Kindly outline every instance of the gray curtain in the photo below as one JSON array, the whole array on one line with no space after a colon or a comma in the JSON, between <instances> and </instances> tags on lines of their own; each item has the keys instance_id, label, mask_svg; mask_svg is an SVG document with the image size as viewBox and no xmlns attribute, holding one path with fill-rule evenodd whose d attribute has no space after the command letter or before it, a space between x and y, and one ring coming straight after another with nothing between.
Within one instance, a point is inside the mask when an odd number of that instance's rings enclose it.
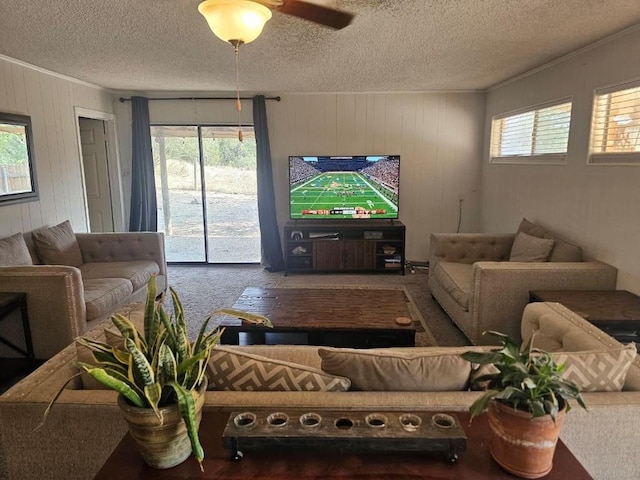
<instances>
[{"instance_id":1,"label":"gray curtain","mask_svg":"<svg viewBox=\"0 0 640 480\"><path fill-rule=\"evenodd\" d=\"M146 97L133 96L131 100L132 108L132 163L130 220L129 231L157 231L157 208L151 139L148 101Z\"/></svg>"},{"instance_id":2,"label":"gray curtain","mask_svg":"<svg viewBox=\"0 0 640 480\"><path fill-rule=\"evenodd\" d=\"M284 261L281 246L279 229L277 221L271 157L266 113L265 98L262 94L253 98L253 117L257 148L257 188L259 221L261 234L263 261L267 270L271 272L276 272L284 270Z\"/></svg>"}]
</instances>

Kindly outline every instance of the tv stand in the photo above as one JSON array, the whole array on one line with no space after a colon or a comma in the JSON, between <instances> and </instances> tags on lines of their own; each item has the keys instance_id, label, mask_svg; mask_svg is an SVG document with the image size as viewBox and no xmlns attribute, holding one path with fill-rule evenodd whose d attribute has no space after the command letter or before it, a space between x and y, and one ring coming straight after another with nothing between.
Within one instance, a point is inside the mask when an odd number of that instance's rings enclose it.
<instances>
[{"instance_id":1,"label":"tv stand","mask_svg":"<svg viewBox=\"0 0 640 480\"><path fill-rule=\"evenodd\" d=\"M356 272L405 273L405 226L398 220L342 221L332 221L324 220L316 221L294 220L286 223L284 229L285 274L296 272Z\"/></svg>"}]
</instances>

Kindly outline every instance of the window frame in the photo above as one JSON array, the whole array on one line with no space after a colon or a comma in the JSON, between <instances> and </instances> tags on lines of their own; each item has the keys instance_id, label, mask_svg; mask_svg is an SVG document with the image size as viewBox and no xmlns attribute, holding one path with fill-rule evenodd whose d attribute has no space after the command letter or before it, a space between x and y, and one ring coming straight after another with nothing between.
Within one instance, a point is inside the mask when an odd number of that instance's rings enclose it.
<instances>
[{"instance_id":1,"label":"window frame","mask_svg":"<svg viewBox=\"0 0 640 480\"><path fill-rule=\"evenodd\" d=\"M609 94L635 88L640 88L640 78L632 81L621 83L600 88L594 90L592 101L592 109L589 139L589 145L587 161L587 165L606 166L640 166L640 151L632 152L594 152L595 136L596 132L594 128L597 113L598 97Z\"/></svg>"},{"instance_id":2,"label":"window frame","mask_svg":"<svg viewBox=\"0 0 640 480\"><path fill-rule=\"evenodd\" d=\"M492 117L491 124L489 148L489 164L537 165L567 165L567 160L569 140L571 133L571 122L573 111L573 96L567 96L555 100L525 107L496 115ZM560 153L537 154L525 155L516 155L494 156L493 153L495 129L496 121L502 120L524 114L530 112L536 112L548 108L561 105L568 103L572 106L569 115L569 131L567 141L567 151Z\"/></svg>"}]
</instances>

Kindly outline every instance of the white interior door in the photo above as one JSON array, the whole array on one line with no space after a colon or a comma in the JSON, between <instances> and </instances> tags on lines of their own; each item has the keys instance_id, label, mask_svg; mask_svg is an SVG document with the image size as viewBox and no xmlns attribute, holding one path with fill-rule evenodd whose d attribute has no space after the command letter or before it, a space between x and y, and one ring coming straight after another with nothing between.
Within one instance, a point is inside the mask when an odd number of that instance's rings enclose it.
<instances>
[{"instance_id":1,"label":"white interior door","mask_svg":"<svg viewBox=\"0 0 640 480\"><path fill-rule=\"evenodd\" d=\"M108 161L106 146L105 126L104 121L86 118L79 118L81 144L84 170L86 194L91 232L114 232Z\"/></svg>"}]
</instances>

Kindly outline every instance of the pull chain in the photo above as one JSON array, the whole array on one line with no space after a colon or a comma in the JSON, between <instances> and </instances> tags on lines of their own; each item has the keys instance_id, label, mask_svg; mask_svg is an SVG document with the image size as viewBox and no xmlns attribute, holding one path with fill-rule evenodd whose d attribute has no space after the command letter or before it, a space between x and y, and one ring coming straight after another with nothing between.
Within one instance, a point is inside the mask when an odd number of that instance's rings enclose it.
<instances>
[{"instance_id":1,"label":"pull chain","mask_svg":"<svg viewBox=\"0 0 640 480\"><path fill-rule=\"evenodd\" d=\"M243 136L241 120L241 113L242 107L240 98L239 83L239 48L240 42L237 42L233 44L234 46L235 65L236 73L236 89L237 93L236 104L236 109L238 113L238 124L239 128L238 133L238 139L241 143L243 140Z\"/></svg>"}]
</instances>

